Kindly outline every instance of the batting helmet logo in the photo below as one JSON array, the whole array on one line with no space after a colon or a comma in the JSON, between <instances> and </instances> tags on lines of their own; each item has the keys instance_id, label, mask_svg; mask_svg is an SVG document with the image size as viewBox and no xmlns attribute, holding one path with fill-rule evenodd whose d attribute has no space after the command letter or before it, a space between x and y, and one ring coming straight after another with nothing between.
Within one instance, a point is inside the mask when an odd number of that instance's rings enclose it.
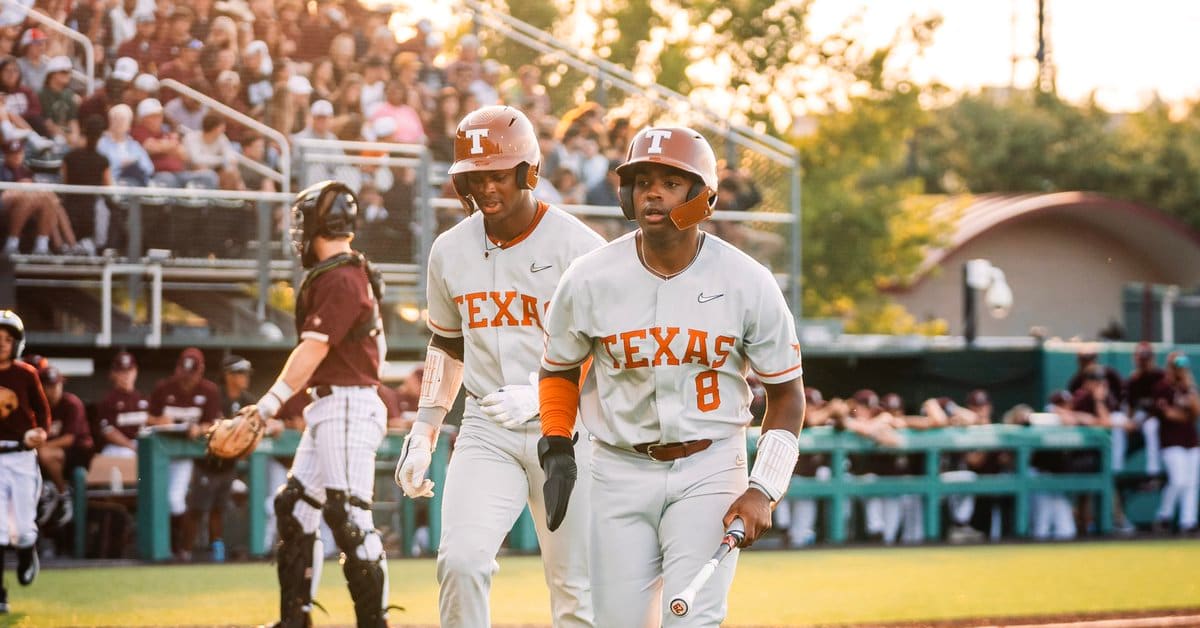
<instances>
[{"instance_id":1,"label":"batting helmet logo","mask_svg":"<svg viewBox=\"0 0 1200 628\"><path fill-rule=\"evenodd\" d=\"M470 194L466 179L467 173L516 169L516 181L522 189L534 189L537 184L541 155L536 131L528 118L517 109L506 106L486 106L469 113L459 124L454 141L454 161L449 170L455 191L466 211L471 214L475 208L475 203Z\"/></svg>"},{"instance_id":2,"label":"batting helmet logo","mask_svg":"<svg viewBox=\"0 0 1200 628\"><path fill-rule=\"evenodd\" d=\"M685 202L670 210L669 217L678 229L683 230L700 223L710 217L716 202L718 179L715 153L706 139L693 129L682 127L665 128L647 128L640 131L631 142L626 161L615 170L620 178L619 195L621 207L627 219L634 220L633 193L634 180L641 167L648 164L658 164L679 170L690 176L694 181Z\"/></svg>"}]
</instances>

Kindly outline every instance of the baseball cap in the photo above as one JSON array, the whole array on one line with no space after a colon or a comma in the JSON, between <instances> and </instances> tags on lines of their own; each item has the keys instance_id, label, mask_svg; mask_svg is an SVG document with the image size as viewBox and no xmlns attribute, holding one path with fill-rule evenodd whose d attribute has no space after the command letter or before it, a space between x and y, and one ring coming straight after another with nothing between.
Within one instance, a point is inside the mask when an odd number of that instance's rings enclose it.
<instances>
[{"instance_id":1,"label":"baseball cap","mask_svg":"<svg viewBox=\"0 0 1200 628\"><path fill-rule=\"evenodd\" d=\"M31 43L44 42L47 38L44 32L37 28L31 28L23 33L19 41L19 48L23 48Z\"/></svg>"},{"instance_id":2,"label":"baseball cap","mask_svg":"<svg viewBox=\"0 0 1200 628\"><path fill-rule=\"evenodd\" d=\"M39 369L39 379L43 385L52 385L57 384L64 380L59 368L52 366L47 366Z\"/></svg>"},{"instance_id":3,"label":"baseball cap","mask_svg":"<svg viewBox=\"0 0 1200 628\"><path fill-rule=\"evenodd\" d=\"M202 50L204 46L203 42L199 39L192 39L183 47L184 49L195 50Z\"/></svg>"},{"instance_id":4,"label":"baseball cap","mask_svg":"<svg viewBox=\"0 0 1200 628\"><path fill-rule=\"evenodd\" d=\"M47 64L46 70L47 74L52 74L57 72L68 71L72 70L72 65L71 60L66 56L60 55L51 58Z\"/></svg>"},{"instance_id":5,"label":"baseball cap","mask_svg":"<svg viewBox=\"0 0 1200 628\"><path fill-rule=\"evenodd\" d=\"M159 80L154 76L147 73L139 74L134 81L133 86L138 90L149 93L157 92L159 88Z\"/></svg>"},{"instance_id":6,"label":"baseball cap","mask_svg":"<svg viewBox=\"0 0 1200 628\"><path fill-rule=\"evenodd\" d=\"M223 359L222 364L222 370L227 373L250 373L253 371L251 362L247 359L241 356L234 354L230 354Z\"/></svg>"},{"instance_id":7,"label":"baseball cap","mask_svg":"<svg viewBox=\"0 0 1200 628\"><path fill-rule=\"evenodd\" d=\"M111 370L116 371L126 371L137 367L137 362L133 354L125 351L121 351L114 356L111 365Z\"/></svg>"},{"instance_id":8,"label":"baseball cap","mask_svg":"<svg viewBox=\"0 0 1200 628\"><path fill-rule=\"evenodd\" d=\"M261 40L253 40L244 48L244 55L257 54L268 54L268 47L265 41Z\"/></svg>"},{"instance_id":9,"label":"baseball cap","mask_svg":"<svg viewBox=\"0 0 1200 628\"><path fill-rule=\"evenodd\" d=\"M381 140L388 139L395 135L398 125L394 118L385 116L374 120L370 125L370 132L374 139Z\"/></svg>"},{"instance_id":10,"label":"baseball cap","mask_svg":"<svg viewBox=\"0 0 1200 628\"><path fill-rule=\"evenodd\" d=\"M986 390L980 389L976 389L969 392L966 397L966 406L983 406L991 404L990 398Z\"/></svg>"},{"instance_id":11,"label":"baseball cap","mask_svg":"<svg viewBox=\"0 0 1200 628\"><path fill-rule=\"evenodd\" d=\"M298 95L307 95L312 93L313 89L310 82L305 76L293 75L288 79L287 86L289 92Z\"/></svg>"},{"instance_id":12,"label":"baseball cap","mask_svg":"<svg viewBox=\"0 0 1200 628\"><path fill-rule=\"evenodd\" d=\"M135 12L134 18L137 23L156 23L156 16L151 12L147 11L145 12Z\"/></svg>"},{"instance_id":13,"label":"baseball cap","mask_svg":"<svg viewBox=\"0 0 1200 628\"><path fill-rule=\"evenodd\" d=\"M193 347L188 347L182 351L176 365L176 370L193 374L198 373L202 373L204 369L204 356L200 349Z\"/></svg>"},{"instance_id":14,"label":"baseball cap","mask_svg":"<svg viewBox=\"0 0 1200 628\"><path fill-rule=\"evenodd\" d=\"M121 57L115 62L114 67L110 76L115 79L126 82L132 82L137 75L138 71L138 64L135 59L128 57Z\"/></svg>"},{"instance_id":15,"label":"baseball cap","mask_svg":"<svg viewBox=\"0 0 1200 628\"><path fill-rule=\"evenodd\" d=\"M903 411L904 405L902 397L896 393L892 392L884 395L881 401L882 405L886 410L894 412L897 411Z\"/></svg>"},{"instance_id":16,"label":"baseball cap","mask_svg":"<svg viewBox=\"0 0 1200 628\"><path fill-rule=\"evenodd\" d=\"M217 83L240 83L240 78L236 71L230 70L224 70L217 76Z\"/></svg>"},{"instance_id":17,"label":"baseball cap","mask_svg":"<svg viewBox=\"0 0 1200 628\"><path fill-rule=\"evenodd\" d=\"M332 116L334 112L332 104L326 100L317 100L312 105L310 109L312 116Z\"/></svg>"},{"instance_id":18,"label":"baseball cap","mask_svg":"<svg viewBox=\"0 0 1200 628\"><path fill-rule=\"evenodd\" d=\"M146 98L137 104L137 117L142 118L151 115L159 114L163 113L163 107L160 101L155 98Z\"/></svg>"}]
</instances>

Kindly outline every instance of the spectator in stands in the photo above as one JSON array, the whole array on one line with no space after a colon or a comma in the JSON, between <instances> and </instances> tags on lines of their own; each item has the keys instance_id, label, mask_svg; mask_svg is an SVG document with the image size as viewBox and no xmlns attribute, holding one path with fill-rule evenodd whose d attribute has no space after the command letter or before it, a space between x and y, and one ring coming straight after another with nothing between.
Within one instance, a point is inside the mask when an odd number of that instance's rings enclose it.
<instances>
[{"instance_id":1,"label":"spectator in stands","mask_svg":"<svg viewBox=\"0 0 1200 628\"><path fill-rule=\"evenodd\" d=\"M188 159L188 168L194 170L211 170L217 174L220 188L234 190L244 188L238 172L236 155L229 139L225 134L226 124L220 114L210 113L205 116L200 131L191 131L184 136L184 149Z\"/></svg>"},{"instance_id":2,"label":"spectator in stands","mask_svg":"<svg viewBox=\"0 0 1200 628\"><path fill-rule=\"evenodd\" d=\"M1088 367L1094 364L1098 364L1098 353L1094 347L1089 346L1082 349L1077 353L1078 368L1069 381L1067 387L1068 392L1075 394L1083 385ZM1119 373L1110 366L1101 365L1104 371L1109 390L1117 397L1118 401L1123 400L1123 382Z\"/></svg>"},{"instance_id":3,"label":"spectator in stands","mask_svg":"<svg viewBox=\"0 0 1200 628\"><path fill-rule=\"evenodd\" d=\"M1136 347L1134 353L1134 370L1124 384L1126 395L1126 413L1132 418L1133 423L1140 426L1146 453L1146 463L1145 472L1156 476L1162 472L1160 431L1160 423L1154 412L1154 389L1165 376L1165 372L1156 366L1153 348L1148 342L1140 342Z\"/></svg>"},{"instance_id":4,"label":"spectator in stands","mask_svg":"<svg viewBox=\"0 0 1200 628\"><path fill-rule=\"evenodd\" d=\"M244 99L240 76L234 70L223 70L217 78L215 98L220 102L243 114L249 114L250 106ZM244 127L235 123L230 130L229 140L240 142L242 136L245 132Z\"/></svg>"},{"instance_id":5,"label":"spectator in stands","mask_svg":"<svg viewBox=\"0 0 1200 628\"><path fill-rule=\"evenodd\" d=\"M370 30L371 35L369 44L363 56L387 59L393 58L400 51L394 34L388 26L385 24L378 24ZM419 50L407 50L416 57L418 56Z\"/></svg>"},{"instance_id":6,"label":"spectator in stands","mask_svg":"<svg viewBox=\"0 0 1200 628\"><path fill-rule=\"evenodd\" d=\"M178 57L171 60L160 66L158 75L161 80L172 79L199 90L198 84L204 83L204 75L199 62L200 54L203 44L200 39L193 39L180 48ZM169 98L164 94L164 100L174 100Z\"/></svg>"},{"instance_id":7,"label":"spectator in stands","mask_svg":"<svg viewBox=\"0 0 1200 628\"><path fill-rule=\"evenodd\" d=\"M136 457L138 432L145 424L149 416L149 400L145 399L136 388L138 369L137 361L132 354L122 351L115 355L111 364L109 376L113 386L97 406L97 417L102 439L105 444L99 453L103 455L130 458Z\"/></svg>"},{"instance_id":8,"label":"spectator in stands","mask_svg":"<svg viewBox=\"0 0 1200 628\"><path fill-rule=\"evenodd\" d=\"M152 161L155 172L151 181L165 187L181 188L192 184L207 188L215 188L218 183L215 173L205 169L187 170L187 157L180 135L165 125L162 105L157 99L147 98L138 105L138 124L130 131L135 140L142 144Z\"/></svg>"},{"instance_id":9,"label":"spectator in stands","mask_svg":"<svg viewBox=\"0 0 1200 628\"><path fill-rule=\"evenodd\" d=\"M525 112L532 118L538 117L550 113L550 102L544 86L540 84L541 72L536 65L523 65L518 70L515 77L511 78L503 83L501 90L504 102Z\"/></svg>"},{"instance_id":10,"label":"spectator in stands","mask_svg":"<svg viewBox=\"0 0 1200 628\"><path fill-rule=\"evenodd\" d=\"M631 144L632 138L636 131L630 123L628 118L621 117L613 120L607 132L607 139L608 153L610 157L623 158L625 149Z\"/></svg>"},{"instance_id":11,"label":"spectator in stands","mask_svg":"<svg viewBox=\"0 0 1200 628\"><path fill-rule=\"evenodd\" d=\"M341 77L356 70L356 46L353 35L346 33L340 33L334 37L328 48L328 55L334 67L335 79L340 81ZM301 48L310 48L315 51L321 50L318 44L306 37L303 41Z\"/></svg>"},{"instance_id":12,"label":"spectator in stands","mask_svg":"<svg viewBox=\"0 0 1200 628\"><path fill-rule=\"evenodd\" d=\"M447 66L446 73L452 84L462 92L467 91L474 80L479 77L482 71L479 51L480 45L479 39L474 34L468 34L461 37L458 44L458 53L455 60Z\"/></svg>"},{"instance_id":13,"label":"spectator in stands","mask_svg":"<svg viewBox=\"0 0 1200 628\"><path fill-rule=\"evenodd\" d=\"M201 66L208 80L214 83L219 74L226 70L231 70L238 56L238 35L237 26L233 19L222 14L213 20L200 57ZM221 59L223 52L225 59Z\"/></svg>"},{"instance_id":14,"label":"spectator in stands","mask_svg":"<svg viewBox=\"0 0 1200 628\"><path fill-rule=\"evenodd\" d=\"M122 44L136 36L137 28L137 21L136 16L140 13L148 13L153 14L154 2L145 3L140 0L122 0L108 12L109 53L114 54Z\"/></svg>"},{"instance_id":15,"label":"spectator in stands","mask_svg":"<svg viewBox=\"0 0 1200 628\"><path fill-rule=\"evenodd\" d=\"M272 192L276 191L275 181L264 175L259 171L239 162L238 168L245 190ZM242 146L242 155L252 162L264 165L268 162L265 137L257 134L251 134L244 139Z\"/></svg>"},{"instance_id":16,"label":"spectator in stands","mask_svg":"<svg viewBox=\"0 0 1200 628\"><path fill-rule=\"evenodd\" d=\"M155 52L155 36L157 28L156 18L152 12L144 12L133 16L136 27L134 36L122 43L116 50L115 54L119 57L127 57L136 60L140 68L155 68L156 57Z\"/></svg>"},{"instance_id":17,"label":"spectator in stands","mask_svg":"<svg viewBox=\"0 0 1200 628\"><path fill-rule=\"evenodd\" d=\"M75 3L64 24L85 36L103 50L103 40L105 36L108 4L106 0L85 0Z\"/></svg>"},{"instance_id":18,"label":"spectator in stands","mask_svg":"<svg viewBox=\"0 0 1200 628\"><path fill-rule=\"evenodd\" d=\"M382 58L372 57L367 59L363 66L362 73L362 85L359 95L359 110L366 116L371 117L378 106L382 105L386 100L386 92L388 75L386 62Z\"/></svg>"},{"instance_id":19,"label":"spectator in stands","mask_svg":"<svg viewBox=\"0 0 1200 628\"><path fill-rule=\"evenodd\" d=\"M1197 434L1197 421L1200 417L1200 399L1187 355L1178 351L1167 354L1165 376L1154 389L1154 414L1159 418L1162 443L1162 460L1166 469L1167 483L1164 487L1154 526L1156 532L1165 532L1177 513L1179 534L1191 535L1196 533L1200 490L1200 439Z\"/></svg>"},{"instance_id":20,"label":"spectator in stands","mask_svg":"<svg viewBox=\"0 0 1200 628\"><path fill-rule=\"evenodd\" d=\"M72 150L64 156L61 177L63 183L73 185L109 186L113 184L112 170L108 158L98 151L98 146L106 125L104 119L97 114L84 120L84 146ZM109 210L104 200L97 195L71 194L65 196L65 209L79 240L80 249L92 255L108 243Z\"/></svg>"},{"instance_id":21,"label":"spectator in stands","mask_svg":"<svg viewBox=\"0 0 1200 628\"><path fill-rule=\"evenodd\" d=\"M325 163L318 157L323 154L345 154L341 148L311 147L301 147L297 141L306 139L323 140L338 140L337 136L330 130L334 107L328 101L318 100L310 108L310 123L301 131L293 135L294 163L300 164L302 155L304 168L303 177L305 182L314 182L333 178L338 165Z\"/></svg>"},{"instance_id":22,"label":"spectator in stands","mask_svg":"<svg viewBox=\"0 0 1200 628\"><path fill-rule=\"evenodd\" d=\"M49 428L47 441L37 449L38 460L46 476L57 489L58 494L67 497L64 507L70 509L68 479L76 468L87 468L94 451L94 445L83 402L75 394L64 391L64 377L57 367L47 366L38 371L51 410L52 420Z\"/></svg>"},{"instance_id":23,"label":"spectator in stands","mask_svg":"<svg viewBox=\"0 0 1200 628\"><path fill-rule=\"evenodd\" d=\"M217 563L225 560L225 545L223 539L225 511L229 501L232 484L236 476L236 461L207 456L196 460L187 495L183 537L181 545L185 550L191 550L195 544L195 535L202 518L207 512L208 538L212 560ZM231 354L222 361L222 380L219 390L219 406L221 415L228 418L234 416L243 407L255 403L256 398L249 393L252 365L250 361L240 356Z\"/></svg>"},{"instance_id":24,"label":"spectator in stands","mask_svg":"<svg viewBox=\"0 0 1200 628\"><path fill-rule=\"evenodd\" d=\"M182 134L195 130L201 129L204 117L209 113L208 106L188 96L181 96L171 100L164 105L164 112L166 119L176 131ZM201 79L195 83L187 83L204 94L210 91L208 84Z\"/></svg>"},{"instance_id":25,"label":"spectator in stands","mask_svg":"<svg viewBox=\"0 0 1200 628\"><path fill-rule=\"evenodd\" d=\"M458 92L452 87L445 87L440 90L435 99L434 113L429 128L429 138L428 142L434 161L447 162L454 161L453 147L458 124L462 117L459 106L460 100Z\"/></svg>"},{"instance_id":26,"label":"spectator in stands","mask_svg":"<svg viewBox=\"0 0 1200 628\"><path fill-rule=\"evenodd\" d=\"M119 104L109 110L108 121L108 128L100 139L96 149L108 159L110 169L117 181L125 180L135 185L146 185L154 172L153 164L146 150L130 135L133 113L128 105Z\"/></svg>"},{"instance_id":27,"label":"spectator in stands","mask_svg":"<svg viewBox=\"0 0 1200 628\"><path fill-rule=\"evenodd\" d=\"M0 196L0 203L4 208L8 224L8 234L2 253L7 256L17 253L22 232L29 221L34 220L36 227L35 243L32 253L36 255L50 254L52 245L57 252L78 252L75 235L64 208L55 194L38 190L32 185L27 189L6 190ZM33 173L24 165L25 150L20 141L10 141L3 144L3 163L0 167L0 181L11 182L33 182Z\"/></svg>"},{"instance_id":28,"label":"spectator in stands","mask_svg":"<svg viewBox=\"0 0 1200 628\"><path fill-rule=\"evenodd\" d=\"M148 426L183 435L189 438L198 438L214 421L221 419L220 394L216 384L204 378L204 355L198 348L188 347L181 352L172 376L159 381L150 397ZM173 536L172 549L178 559L186 561L191 559L191 547L184 545L186 529L183 516L186 511L186 498L194 464L193 459L177 459L170 462L168 489Z\"/></svg>"},{"instance_id":29,"label":"spectator in stands","mask_svg":"<svg viewBox=\"0 0 1200 628\"><path fill-rule=\"evenodd\" d=\"M103 119L107 119L108 112L111 107L124 101L124 93L128 88L137 75L138 67L136 60L126 57L118 58L112 71L106 80L102 89L96 91L80 105L80 119L86 121L91 115L98 115Z\"/></svg>"},{"instance_id":30,"label":"spectator in stands","mask_svg":"<svg viewBox=\"0 0 1200 628\"><path fill-rule=\"evenodd\" d=\"M390 141L402 143L424 144L426 137L419 113L408 104L408 91L399 80L394 79L388 83L386 95L387 101L376 108L370 119L374 121L383 118L391 118L397 124L394 133L387 137L379 137L379 141Z\"/></svg>"},{"instance_id":31,"label":"spectator in stands","mask_svg":"<svg viewBox=\"0 0 1200 628\"><path fill-rule=\"evenodd\" d=\"M46 53L47 37L41 29L35 28L30 28L23 33L19 41L18 48L19 57L18 64L24 84L33 92L40 91L44 83L49 59Z\"/></svg>"},{"instance_id":32,"label":"spectator in stands","mask_svg":"<svg viewBox=\"0 0 1200 628\"><path fill-rule=\"evenodd\" d=\"M585 203L587 190L584 184L579 179L575 171L569 168L561 167L552 174L551 182L560 195L560 204L573 205L579 205Z\"/></svg>"},{"instance_id":33,"label":"spectator in stands","mask_svg":"<svg viewBox=\"0 0 1200 628\"><path fill-rule=\"evenodd\" d=\"M313 90L311 84L305 76L293 75L287 81L287 102L283 104L292 114L290 118L291 124L278 130L288 135L292 135L302 131L308 124L307 118L311 105L311 98Z\"/></svg>"},{"instance_id":34,"label":"spectator in stands","mask_svg":"<svg viewBox=\"0 0 1200 628\"><path fill-rule=\"evenodd\" d=\"M177 5L171 12L166 32L156 43L154 48L153 59L156 68L161 69L168 63L178 58L183 50L191 42L194 37L191 31L194 19L194 12L187 5Z\"/></svg>"},{"instance_id":35,"label":"spectator in stands","mask_svg":"<svg viewBox=\"0 0 1200 628\"><path fill-rule=\"evenodd\" d=\"M427 91L427 86L419 80L422 63L418 55L410 52L402 52L397 54L393 60L393 76L404 86L407 96L406 103L421 115L424 124L431 120L434 109L432 93Z\"/></svg>"},{"instance_id":36,"label":"spectator in stands","mask_svg":"<svg viewBox=\"0 0 1200 628\"><path fill-rule=\"evenodd\" d=\"M21 139L30 143L30 147L36 150L48 147L49 141L45 139L46 129L43 123L40 102L35 93L27 86L23 84L23 78L17 60L12 57L5 57L0 60L0 95L4 100L4 108L7 113L7 124L0 125L0 130L5 140Z\"/></svg>"},{"instance_id":37,"label":"spectator in stands","mask_svg":"<svg viewBox=\"0 0 1200 628\"><path fill-rule=\"evenodd\" d=\"M500 81L502 65L494 59L486 59L480 65L480 71L476 79L470 83L470 91L475 97L480 106L488 106L500 103L500 99L498 87Z\"/></svg>"},{"instance_id":38,"label":"spectator in stands","mask_svg":"<svg viewBox=\"0 0 1200 628\"><path fill-rule=\"evenodd\" d=\"M191 37L197 40L204 40L207 36L213 21L216 17L213 12L213 0L190 0L189 5L194 11L194 17L191 28Z\"/></svg>"},{"instance_id":39,"label":"spectator in stands","mask_svg":"<svg viewBox=\"0 0 1200 628\"><path fill-rule=\"evenodd\" d=\"M123 94L122 102L130 107L131 110L135 110L142 100L153 97L157 97L159 86L158 80L155 76L148 73L141 73L135 79L131 85L127 88Z\"/></svg>"},{"instance_id":40,"label":"spectator in stands","mask_svg":"<svg viewBox=\"0 0 1200 628\"><path fill-rule=\"evenodd\" d=\"M72 68L70 59L65 56L56 56L48 64L45 84L39 93L39 101L44 114L44 121L49 136L62 146L82 144L79 123L79 109L80 99L78 95L69 89Z\"/></svg>"},{"instance_id":41,"label":"spectator in stands","mask_svg":"<svg viewBox=\"0 0 1200 628\"><path fill-rule=\"evenodd\" d=\"M273 94L272 76L273 72L273 63L268 51L266 43L260 40L254 40L247 45L243 51L241 83L245 85L246 101L250 108L248 112L252 117L260 119Z\"/></svg>"},{"instance_id":42,"label":"spectator in stands","mask_svg":"<svg viewBox=\"0 0 1200 628\"><path fill-rule=\"evenodd\" d=\"M315 61L309 77L313 92L312 97L316 100L327 100L332 102L337 91L338 84L334 79L333 67L332 63L329 59L326 58Z\"/></svg>"}]
</instances>

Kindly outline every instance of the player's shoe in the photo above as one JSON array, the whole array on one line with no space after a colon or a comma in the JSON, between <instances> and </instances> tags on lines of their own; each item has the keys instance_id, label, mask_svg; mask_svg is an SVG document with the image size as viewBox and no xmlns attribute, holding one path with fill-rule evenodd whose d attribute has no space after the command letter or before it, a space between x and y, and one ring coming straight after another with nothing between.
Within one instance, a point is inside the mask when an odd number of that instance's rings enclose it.
<instances>
[{"instance_id":1,"label":"player's shoe","mask_svg":"<svg viewBox=\"0 0 1200 628\"><path fill-rule=\"evenodd\" d=\"M17 549L17 574L19 583L25 587L33 583L40 569L40 565L38 556L35 545L30 547Z\"/></svg>"},{"instance_id":2,"label":"player's shoe","mask_svg":"<svg viewBox=\"0 0 1200 628\"><path fill-rule=\"evenodd\" d=\"M9 611L9 607L7 599L7 590L0 584L0 614L7 614Z\"/></svg>"}]
</instances>

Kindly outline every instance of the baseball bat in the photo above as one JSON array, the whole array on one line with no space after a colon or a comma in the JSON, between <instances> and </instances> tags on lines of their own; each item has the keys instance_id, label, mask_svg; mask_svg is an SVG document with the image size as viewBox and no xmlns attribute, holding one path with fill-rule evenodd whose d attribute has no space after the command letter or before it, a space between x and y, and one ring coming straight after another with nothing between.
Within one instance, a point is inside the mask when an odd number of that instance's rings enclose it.
<instances>
[{"instance_id":1,"label":"baseball bat","mask_svg":"<svg viewBox=\"0 0 1200 628\"><path fill-rule=\"evenodd\" d=\"M694 600L696 594L713 574L720 563L733 549L739 546L745 537L745 529L743 520L739 517L732 521L715 553L699 570L685 589L670 600L669 608L675 616L682 617L687 615Z\"/></svg>"}]
</instances>

